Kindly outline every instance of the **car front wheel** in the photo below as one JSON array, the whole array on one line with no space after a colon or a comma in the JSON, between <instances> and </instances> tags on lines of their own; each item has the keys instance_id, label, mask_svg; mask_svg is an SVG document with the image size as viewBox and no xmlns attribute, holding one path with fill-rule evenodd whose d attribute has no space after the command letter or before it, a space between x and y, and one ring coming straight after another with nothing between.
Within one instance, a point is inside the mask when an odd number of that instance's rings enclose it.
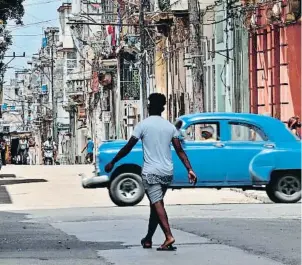
<instances>
[{"instance_id":1,"label":"car front wheel","mask_svg":"<svg viewBox=\"0 0 302 265\"><path fill-rule=\"evenodd\" d=\"M272 179L271 183L267 185L266 190L266 192L268 196L273 202L278 203L294 203L298 202L301 198L301 177L293 173L289 172L286 172L279 174Z\"/></svg>"},{"instance_id":2,"label":"car front wheel","mask_svg":"<svg viewBox=\"0 0 302 265\"><path fill-rule=\"evenodd\" d=\"M123 173L114 178L114 179L111 183L109 189L109 195L113 203L117 205L118 206L132 206L136 205L140 202L141 202L143 198L145 193L141 178L138 174L132 173Z\"/></svg>"}]
</instances>

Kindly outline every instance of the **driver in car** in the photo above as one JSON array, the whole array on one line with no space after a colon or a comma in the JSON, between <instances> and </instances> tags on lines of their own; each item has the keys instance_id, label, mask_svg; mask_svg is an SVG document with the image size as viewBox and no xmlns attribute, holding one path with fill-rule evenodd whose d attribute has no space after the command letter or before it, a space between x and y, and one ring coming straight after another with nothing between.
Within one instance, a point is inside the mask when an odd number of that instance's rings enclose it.
<instances>
[{"instance_id":1,"label":"driver in car","mask_svg":"<svg viewBox=\"0 0 302 265\"><path fill-rule=\"evenodd\" d=\"M207 126L205 127L200 127L201 133L201 135L202 141L206 141L211 142L217 141L214 137L213 139L214 129L212 126Z\"/></svg>"}]
</instances>

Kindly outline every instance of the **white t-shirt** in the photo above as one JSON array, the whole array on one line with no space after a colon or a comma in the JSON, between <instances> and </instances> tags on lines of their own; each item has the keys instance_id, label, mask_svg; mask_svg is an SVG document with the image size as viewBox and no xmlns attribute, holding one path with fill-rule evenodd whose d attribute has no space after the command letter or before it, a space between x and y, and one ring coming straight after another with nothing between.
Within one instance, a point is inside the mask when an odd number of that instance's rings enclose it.
<instances>
[{"instance_id":1,"label":"white t-shirt","mask_svg":"<svg viewBox=\"0 0 302 265\"><path fill-rule=\"evenodd\" d=\"M50 143L47 139L47 141L45 141L43 145L45 149L46 147L46 149L49 148L54 148L52 149L56 150L56 146L55 141L54 143L53 141L51 146L51 141Z\"/></svg>"},{"instance_id":2,"label":"white t-shirt","mask_svg":"<svg viewBox=\"0 0 302 265\"><path fill-rule=\"evenodd\" d=\"M168 121L163 118L159 116L151 116L137 124L132 135L137 138L142 140L143 146L144 163L142 173L144 175L152 174L160 176L173 176L173 164L172 159L171 144L172 138L180 136L175 126Z\"/></svg>"}]
</instances>

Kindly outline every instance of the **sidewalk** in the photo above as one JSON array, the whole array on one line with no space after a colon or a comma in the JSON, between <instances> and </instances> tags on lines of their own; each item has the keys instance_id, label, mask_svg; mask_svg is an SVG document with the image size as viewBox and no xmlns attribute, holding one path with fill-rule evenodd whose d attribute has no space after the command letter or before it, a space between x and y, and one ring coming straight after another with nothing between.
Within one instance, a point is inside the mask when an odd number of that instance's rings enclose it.
<instances>
[{"instance_id":1,"label":"sidewalk","mask_svg":"<svg viewBox=\"0 0 302 265\"><path fill-rule=\"evenodd\" d=\"M236 192L244 195L248 198L254 199L259 201L263 203L273 203L268 197L265 191L252 190L248 190L244 191L241 189L231 188L230 190L234 192Z\"/></svg>"}]
</instances>

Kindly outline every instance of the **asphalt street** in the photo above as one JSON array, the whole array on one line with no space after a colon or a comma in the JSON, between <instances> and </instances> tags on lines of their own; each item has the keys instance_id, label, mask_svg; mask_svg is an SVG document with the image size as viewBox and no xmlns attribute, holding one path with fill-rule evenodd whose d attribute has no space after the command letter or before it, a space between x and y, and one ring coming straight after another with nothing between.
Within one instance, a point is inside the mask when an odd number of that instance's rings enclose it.
<instances>
[{"instance_id":1,"label":"asphalt street","mask_svg":"<svg viewBox=\"0 0 302 265\"><path fill-rule=\"evenodd\" d=\"M212 190L197 190L169 191L167 195L167 209L178 249L174 252L157 252L155 248L164 241L163 233L158 229L153 241L154 249L145 251L140 245L140 240L146 234L149 212L148 203L145 199L141 204L135 207L116 207L109 201L107 190L85 190L81 187L79 177L74 173L86 168L74 167L46 167L9 168L5 170L14 170L16 177L0 179L0 265L118 265L165 265L169 264L178 265L256 265L301 265L301 203L288 205L268 203L244 196L244 194L227 190L220 191Z\"/></svg>"},{"instance_id":2,"label":"asphalt street","mask_svg":"<svg viewBox=\"0 0 302 265\"><path fill-rule=\"evenodd\" d=\"M274 265L281 264L296 265L301 264L301 248L300 205L248 204L243 206L234 204L230 205L222 205L169 206L168 210L174 234L177 240L178 250L174 253L159 253L154 250L144 250L140 247L139 243L147 227L148 210L146 206L129 208L106 207L102 208L80 208L7 212L0 212L0 229L1 233L0 250L0 264L6 265L15 264L21 265L38 264L104 264L109 265L161 264L211 264L245 264ZM155 247L163 241L162 232L158 230L154 242Z\"/></svg>"}]
</instances>

